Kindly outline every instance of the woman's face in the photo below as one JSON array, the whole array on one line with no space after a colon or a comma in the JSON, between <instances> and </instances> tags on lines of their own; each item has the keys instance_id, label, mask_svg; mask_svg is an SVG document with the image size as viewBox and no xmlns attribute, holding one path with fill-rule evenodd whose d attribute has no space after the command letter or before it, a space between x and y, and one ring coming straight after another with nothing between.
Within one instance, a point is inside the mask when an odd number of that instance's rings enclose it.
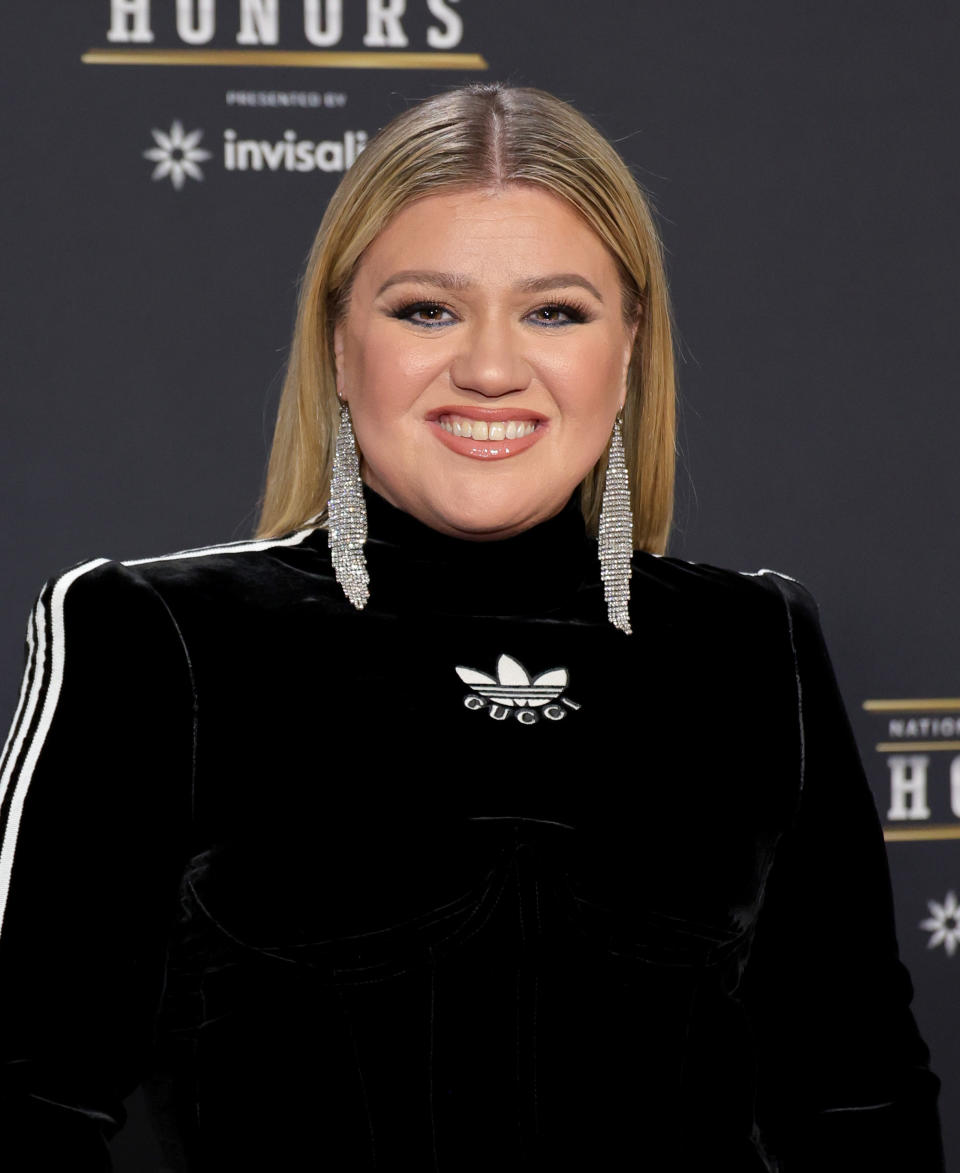
<instances>
[{"instance_id":1,"label":"woman's face","mask_svg":"<svg viewBox=\"0 0 960 1173\"><path fill-rule=\"evenodd\" d=\"M365 483L389 501L438 531L474 540L508 537L556 514L603 452L622 401L634 332L623 322L620 284L615 263L601 240L569 205L539 188L515 185L493 192L472 189L422 198L403 209L365 251L356 272L347 311L335 331L338 393L350 405Z\"/></svg>"}]
</instances>

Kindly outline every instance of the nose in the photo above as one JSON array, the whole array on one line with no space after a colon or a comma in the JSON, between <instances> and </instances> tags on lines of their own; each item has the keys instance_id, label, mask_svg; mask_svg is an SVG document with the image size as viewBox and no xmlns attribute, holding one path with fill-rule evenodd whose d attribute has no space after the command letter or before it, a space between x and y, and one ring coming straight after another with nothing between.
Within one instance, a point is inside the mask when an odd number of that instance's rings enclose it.
<instances>
[{"instance_id":1,"label":"nose","mask_svg":"<svg viewBox=\"0 0 960 1173\"><path fill-rule=\"evenodd\" d=\"M455 387L460 390L476 392L487 397L496 397L523 390L528 386L531 378L531 370L522 353L521 340L514 335L509 322L491 316L461 334L463 343L450 364L450 377Z\"/></svg>"}]
</instances>

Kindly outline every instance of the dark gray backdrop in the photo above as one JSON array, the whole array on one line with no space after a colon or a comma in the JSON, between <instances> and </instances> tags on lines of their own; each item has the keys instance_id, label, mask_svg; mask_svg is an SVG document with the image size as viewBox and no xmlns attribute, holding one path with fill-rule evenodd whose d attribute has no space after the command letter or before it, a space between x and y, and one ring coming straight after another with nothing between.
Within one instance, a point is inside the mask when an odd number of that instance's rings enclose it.
<instances>
[{"instance_id":1,"label":"dark gray backdrop","mask_svg":"<svg viewBox=\"0 0 960 1173\"><path fill-rule=\"evenodd\" d=\"M369 68L83 63L90 49L182 50L171 0L148 3L153 42L109 41L110 0L8 0L0 17L3 95L2 337L5 350L0 456L4 508L0 517L0 709L5 726L16 702L27 608L43 580L56 570L96 554L128 559L251 534L302 263L338 172L227 169L223 131L249 141L343 141L347 131L372 132L410 101L468 79L491 78L541 86L573 101L616 142L658 208L679 327L682 450L678 518L670 553L740 569L771 566L802 578L817 594L829 643L889 838L902 951L915 979L917 1013L941 1077L948 1158L960 1156L957 967L947 893L960 890L960 764L951 805L951 766L960 748L948 725L905 725L907 717L960 715L954 585L960 577L957 537L958 197L959 16L948 3L828 0L799 4L551 0L406 0L404 51L431 54L427 28L450 29L444 8L463 22L455 52L478 54L489 68L397 68L389 46L364 45L366 2L346 0L340 50L379 53ZM175 120L202 133L202 179L152 179L153 127L169 134ZM921 758L927 809L916 793L891 819L891 759L899 752ZM133 1124L115 1145L120 1173L156 1169L136 1097ZM277 52L311 51L301 0L279 0ZM216 0L216 34L202 49L238 49L240 0ZM731 761L752 751L748 713L725 749ZM946 923L940 942L919 923L933 915ZM854 919L858 909L837 906L823 916ZM864 707L865 701L893 701L891 713Z\"/></svg>"}]
</instances>

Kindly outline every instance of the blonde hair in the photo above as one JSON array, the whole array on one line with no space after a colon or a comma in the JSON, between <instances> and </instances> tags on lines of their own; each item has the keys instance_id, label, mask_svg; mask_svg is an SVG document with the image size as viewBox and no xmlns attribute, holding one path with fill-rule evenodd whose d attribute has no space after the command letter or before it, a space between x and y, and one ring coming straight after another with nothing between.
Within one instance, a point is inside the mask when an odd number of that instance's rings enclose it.
<instances>
[{"instance_id":1,"label":"blonde hair","mask_svg":"<svg viewBox=\"0 0 960 1173\"><path fill-rule=\"evenodd\" d=\"M646 199L615 148L572 106L542 90L491 83L469 85L428 98L393 119L373 138L342 179L325 211L301 281L296 321L279 408L256 536L273 537L324 519L339 419L333 344L333 327L346 311L352 280L365 249L401 209L417 199L446 190L532 183L565 200L587 221L611 252L621 277L625 323L639 322L628 371L623 431L630 481L635 547L661 554L665 549L672 516L675 457L675 393L671 313L659 237ZM581 504L588 532L596 534L606 463L606 452L581 484Z\"/></svg>"}]
</instances>

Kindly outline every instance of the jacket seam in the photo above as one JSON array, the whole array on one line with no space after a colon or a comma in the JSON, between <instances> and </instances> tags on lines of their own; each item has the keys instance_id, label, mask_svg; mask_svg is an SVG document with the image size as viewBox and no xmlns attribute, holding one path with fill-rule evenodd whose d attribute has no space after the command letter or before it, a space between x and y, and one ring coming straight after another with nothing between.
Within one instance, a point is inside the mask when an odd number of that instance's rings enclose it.
<instances>
[{"instance_id":1,"label":"jacket seam","mask_svg":"<svg viewBox=\"0 0 960 1173\"><path fill-rule=\"evenodd\" d=\"M783 602L787 618L787 627L792 656L797 705L798 731L800 756L798 798L802 795L805 784L806 764L805 723L803 703L803 691L792 611L788 595L778 580L782 577L794 582L798 581L781 574L777 571L763 570L759 574L772 576L778 592Z\"/></svg>"},{"instance_id":2,"label":"jacket seam","mask_svg":"<svg viewBox=\"0 0 960 1173\"><path fill-rule=\"evenodd\" d=\"M195 673L187 644L181 628L167 601L153 583L138 574L137 579L144 583L161 604L172 625L184 657L190 683L191 699L191 755L190 778L191 814L191 831L195 823L196 795L196 770L198 731L198 696Z\"/></svg>"}]
</instances>

